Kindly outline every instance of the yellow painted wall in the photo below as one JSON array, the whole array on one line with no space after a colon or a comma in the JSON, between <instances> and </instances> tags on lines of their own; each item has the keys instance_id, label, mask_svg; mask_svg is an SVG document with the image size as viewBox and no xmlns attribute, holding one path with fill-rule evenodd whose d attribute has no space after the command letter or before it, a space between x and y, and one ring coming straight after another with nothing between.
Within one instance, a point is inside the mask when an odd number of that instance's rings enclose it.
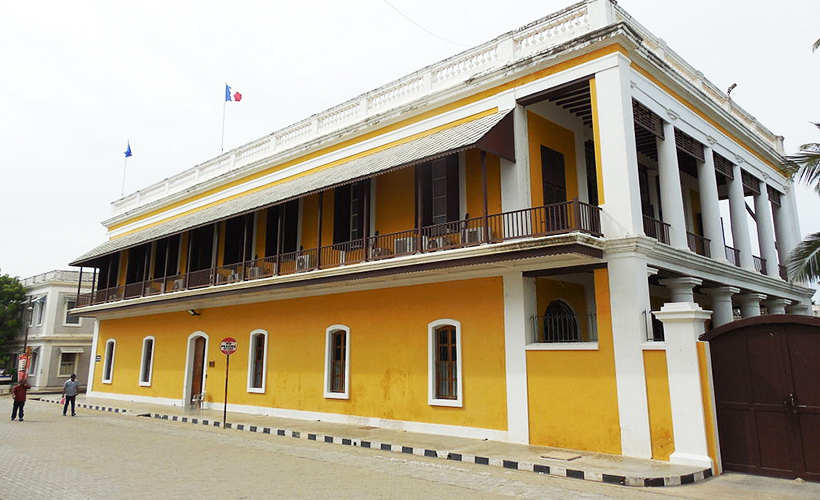
<instances>
[{"instance_id":1,"label":"yellow painted wall","mask_svg":"<svg viewBox=\"0 0 820 500\"><path fill-rule=\"evenodd\" d=\"M183 312L101 321L97 354L103 355L106 339L116 338L117 347L112 384L101 384L102 362L97 365L94 386L95 391L182 399L187 337L197 330L210 335L208 358L216 363L208 372L206 401L222 401L225 359L218 349L219 340L230 335L239 340L239 348L231 358L230 403L484 428L507 430L505 375L502 278L486 278L262 303L200 310L202 316L192 317ZM462 326L463 409L428 406L428 322L444 318L459 320ZM323 398L326 327L340 323L350 327L350 400L335 400ZM250 331L259 328L269 331L267 390L265 394L246 393L249 340ZM148 334L156 337L153 383L151 387L138 387L142 339Z\"/></svg>"},{"instance_id":2,"label":"yellow painted wall","mask_svg":"<svg viewBox=\"0 0 820 500\"><path fill-rule=\"evenodd\" d=\"M179 260L179 264L178 273L187 272L188 245L188 241L190 236L190 231L187 231L182 234L181 239L181 248Z\"/></svg>"},{"instance_id":3,"label":"yellow painted wall","mask_svg":"<svg viewBox=\"0 0 820 500\"><path fill-rule=\"evenodd\" d=\"M480 152L476 148L465 151L465 177L466 211L470 217L481 217L483 213L483 194ZM497 156L487 154L486 160L487 170L488 214L501 213L500 161Z\"/></svg>"},{"instance_id":4,"label":"yellow painted wall","mask_svg":"<svg viewBox=\"0 0 820 500\"><path fill-rule=\"evenodd\" d=\"M652 458L660 460L668 460L674 449L674 438L666 356L666 352L662 350L647 350L643 352L651 439L652 447Z\"/></svg>"},{"instance_id":5,"label":"yellow painted wall","mask_svg":"<svg viewBox=\"0 0 820 500\"><path fill-rule=\"evenodd\" d=\"M415 217L415 168L405 168L379 176L374 179L376 183L375 210L375 229L381 235L414 229L416 224Z\"/></svg>"},{"instance_id":6,"label":"yellow painted wall","mask_svg":"<svg viewBox=\"0 0 820 500\"><path fill-rule=\"evenodd\" d=\"M224 263L224 252L226 233L226 221L218 222L218 231L217 258L217 266L222 266Z\"/></svg>"},{"instance_id":7,"label":"yellow painted wall","mask_svg":"<svg viewBox=\"0 0 820 500\"><path fill-rule=\"evenodd\" d=\"M715 465L713 468L715 474L722 473L718 457L719 453L719 445L717 435L715 409L712 403L713 399L711 376L709 371L708 348L708 343L704 342L696 342L699 362L700 379L704 412L705 425L707 438L707 443L709 455Z\"/></svg>"},{"instance_id":8,"label":"yellow painted wall","mask_svg":"<svg viewBox=\"0 0 820 500\"><path fill-rule=\"evenodd\" d=\"M621 443L612 336L608 273L606 269L599 269L595 272L595 293L598 323L599 347L597 351L527 351L527 372L531 444L621 454Z\"/></svg>"},{"instance_id":9,"label":"yellow painted wall","mask_svg":"<svg viewBox=\"0 0 820 500\"><path fill-rule=\"evenodd\" d=\"M541 316L544 315L548 306L554 300L559 299L569 304L575 313L582 316L579 319L579 326L582 339L588 338L588 322L586 317L587 309L584 286L579 284L561 281L557 279L543 278L536 278L537 315Z\"/></svg>"},{"instance_id":10,"label":"yellow painted wall","mask_svg":"<svg viewBox=\"0 0 820 500\"><path fill-rule=\"evenodd\" d=\"M121 250L120 255L119 266L117 280L117 284L121 286L126 284L126 279L129 253L128 250Z\"/></svg>"},{"instance_id":11,"label":"yellow painted wall","mask_svg":"<svg viewBox=\"0 0 820 500\"><path fill-rule=\"evenodd\" d=\"M594 149L596 168L596 173L598 197L598 203L602 206L605 202L602 167L602 160L600 136L600 128L598 114L600 110L597 100L597 87L595 77L589 80L591 100L592 123L594 138Z\"/></svg>"},{"instance_id":12,"label":"yellow painted wall","mask_svg":"<svg viewBox=\"0 0 820 500\"><path fill-rule=\"evenodd\" d=\"M573 132L554 123L532 112L528 112L528 133L530 152L531 192L533 205L543 205L543 194L541 164L541 145L545 146L564 155L567 196L568 201L578 196L578 190L575 147L575 137Z\"/></svg>"},{"instance_id":13,"label":"yellow painted wall","mask_svg":"<svg viewBox=\"0 0 820 500\"><path fill-rule=\"evenodd\" d=\"M266 249L265 246L267 234L267 209L256 211L256 239L254 251L254 258L264 258Z\"/></svg>"}]
</instances>

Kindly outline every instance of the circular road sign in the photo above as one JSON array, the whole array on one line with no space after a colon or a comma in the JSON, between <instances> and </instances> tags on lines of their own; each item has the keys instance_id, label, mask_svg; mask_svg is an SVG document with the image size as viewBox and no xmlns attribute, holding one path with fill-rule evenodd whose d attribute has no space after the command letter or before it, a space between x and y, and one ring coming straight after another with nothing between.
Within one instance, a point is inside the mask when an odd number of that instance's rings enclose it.
<instances>
[{"instance_id":1,"label":"circular road sign","mask_svg":"<svg viewBox=\"0 0 820 500\"><path fill-rule=\"evenodd\" d=\"M235 352L237 348L237 340L231 337L227 337L221 341L220 348L221 352L227 355L229 355Z\"/></svg>"}]
</instances>

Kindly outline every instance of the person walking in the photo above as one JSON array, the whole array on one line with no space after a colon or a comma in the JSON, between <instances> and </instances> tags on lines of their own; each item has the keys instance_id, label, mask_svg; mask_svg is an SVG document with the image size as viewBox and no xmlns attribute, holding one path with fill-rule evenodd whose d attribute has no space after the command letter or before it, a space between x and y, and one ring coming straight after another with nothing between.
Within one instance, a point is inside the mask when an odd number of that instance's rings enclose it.
<instances>
[{"instance_id":1,"label":"person walking","mask_svg":"<svg viewBox=\"0 0 820 500\"><path fill-rule=\"evenodd\" d=\"M63 388L63 396L65 400L63 411L63 416L66 416L69 403L71 404L71 417L76 416L75 407L75 402L79 389L79 383L76 379L76 374L72 374L69 380L66 381Z\"/></svg>"},{"instance_id":2,"label":"person walking","mask_svg":"<svg viewBox=\"0 0 820 500\"><path fill-rule=\"evenodd\" d=\"M24 408L26 399L27 391L30 387L26 379L22 379L12 390L13 396L13 408L11 418L13 422L17 416L19 411L19 421L24 421Z\"/></svg>"}]
</instances>

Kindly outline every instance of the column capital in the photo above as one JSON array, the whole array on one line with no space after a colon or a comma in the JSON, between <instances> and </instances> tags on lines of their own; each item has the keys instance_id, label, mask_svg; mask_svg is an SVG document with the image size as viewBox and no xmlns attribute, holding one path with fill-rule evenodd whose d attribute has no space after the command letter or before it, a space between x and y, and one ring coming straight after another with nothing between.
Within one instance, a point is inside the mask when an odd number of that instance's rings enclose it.
<instances>
[{"instance_id":1,"label":"column capital","mask_svg":"<svg viewBox=\"0 0 820 500\"><path fill-rule=\"evenodd\" d=\"M736 287L730 286L719 286L721 287L702 288L701 291L711 298L726 298L730 299L734 295L740 293L740 289Z\"/></svg>"},{"instance_id":2,"label":"column capital","mask_svg":"<svg viewBox=\"0 0 820 500\"><path fill-rule=\"evenodd\" d=\"M702 280L694 277L682 277L678 278L660 279L659 283L669 289L672 295L671 302L694 302L693 290L695 286L702 284Z\"/></svg>"},{"instance_id":3,"label":"column capital","mask_svg":"<svg viewBox=\"0 0 820 500\"><path fill-rule=\"evenodd\" d=\"M711 317L712 311L702 309L698 304L691 302L670 302L665 304L660 311L653 311L652 314L665 324L669 322L679 322L706 321Z\"/></svg>"},{"instance_id":4,"label":"column capital","mask_svg":"<svg viewBox=\"0 0 820 500\"><path fill-rule=\"evenodd\" d=\"M792 301L788 299L782 298L774 298L763 301L763 305L767 308L769 314L786 314L786 307L790 305Z\"/></svg>"},{"instance_id":5,"label":"column capital","mask_svg":"<svg viewBox=\"0 0 820 500\"><path fill-rule=\"evenodd\" d=\"M738 294L738 301L742 304L750 304L754 303L759 305L761 301L765 300L768 296L765 294L753 292L747 292L749 293Z\"/></svg>"}]
</instances>

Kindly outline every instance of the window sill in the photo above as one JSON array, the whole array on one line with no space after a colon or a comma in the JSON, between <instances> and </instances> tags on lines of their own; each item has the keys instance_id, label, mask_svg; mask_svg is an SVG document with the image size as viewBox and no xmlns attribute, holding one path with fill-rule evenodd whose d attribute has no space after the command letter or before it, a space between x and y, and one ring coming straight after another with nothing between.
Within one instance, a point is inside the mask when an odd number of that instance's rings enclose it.
<instances>
[{"instance_id":1,"label":"window sill","mask_svg":"<svg viewBox=\"0 0 820 500\"><path fill-rule=\"evenodd\" d=\"M80 328L83 326L80 324L67 324L65 323L61 326L71 328Z\"/></svg>"},{"instance_id":2,"label":"window sill","mask_svg":"<svg viewBox=\"0 0 820 500\"><path fill-rule=\"evenodd\" d=\"M533 343L526 345L525 349L528 351L563 351L586 350L599 350L599 345L597 341L594 342L577 342L555 343Z\"/></svg>"},{"instance_id":3,"label":"window sill","mask_svg":"<svg viewBox=\"0 0 820 500\"><path fill-rule=\"evenodd\" d=\"M101 383L106 384L112 384L112 380L102 380Z\"/></svg>"},{"instance_id":4,"label":"window sill","mask_svg":"<svg viewBox=\"0 0 820 500\"><path fill-rule=\"evenodd\" d=\"M641 346L643 350L666 350L666 346L665 341L645 341Z\"/></svg>"},{"instance_id":5,"label":"window sill","mask_svg":"<svg viewBox=\"0 0 820 500\"><path fill-rule=\"evenodd\" d=\"M263 394L266 392L265 389L266 388L247 388L247 392L250 393Z\"/></svg>"},{"instance_id":6,"label":"window sill","mask_svg":"<svg viewBox=\"0 0 820 500\"><path fill-rule=\"evenodd\" d=\"M143 381L139 382L139 386L142 387L149 387L151 386L151 382L141 382Z\"/></svg>"},{"instance_id":7,"label":"window sill","mask_svg":"<svg viewBox=\"0 0 820 500\"><path fill-rule=\"evenodd\" d=\"M349 399L349 394L347 393L325 392L323 396L327 399L336 399L345 400Z\"/></svg>"},{"instance_id":8,"label":"window sill","mask_svg":"<svg viewBox=\"0 0 820 500\"><path fill-rule=\"evenodd\" d=\"M430 406L448 407L459 408L463 407L463 402L460 400L433 399L432 399L428 401Z\"/></svg>"}]
</instances>

